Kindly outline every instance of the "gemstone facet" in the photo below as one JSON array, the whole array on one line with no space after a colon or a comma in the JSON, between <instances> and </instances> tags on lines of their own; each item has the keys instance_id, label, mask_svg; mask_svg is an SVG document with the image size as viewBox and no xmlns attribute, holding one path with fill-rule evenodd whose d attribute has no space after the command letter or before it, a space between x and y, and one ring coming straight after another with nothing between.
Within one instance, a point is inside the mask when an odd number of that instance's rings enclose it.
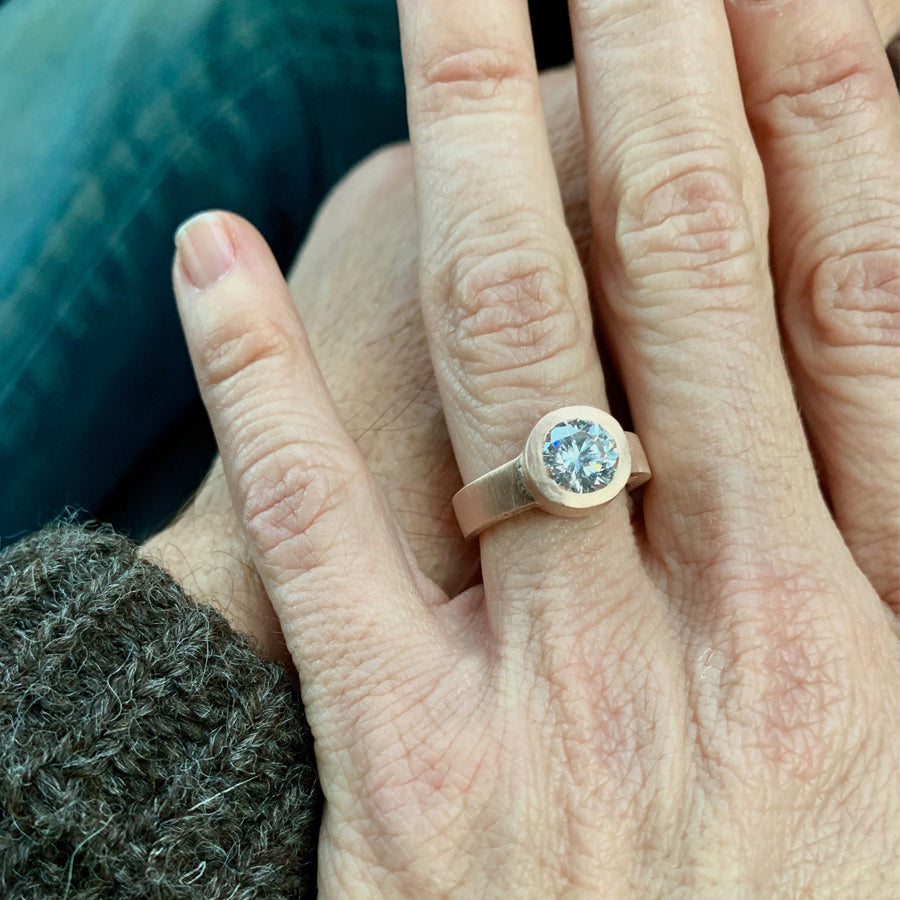
<instances>
[{"instance_id":1,"label":"gemstone facet","mask_svg":"<svg viewBox=\"0 0 900 900\"><path fill-rule=\"evenodd\" d=\"M619 459L619 450L613 437L601 426L594 422L580 418L560 422L551 429L544 440L542 452L543 462L552 480L565 489L579 494L590 493L608 485L614 479Z\"/></svg>"}]
</instances>

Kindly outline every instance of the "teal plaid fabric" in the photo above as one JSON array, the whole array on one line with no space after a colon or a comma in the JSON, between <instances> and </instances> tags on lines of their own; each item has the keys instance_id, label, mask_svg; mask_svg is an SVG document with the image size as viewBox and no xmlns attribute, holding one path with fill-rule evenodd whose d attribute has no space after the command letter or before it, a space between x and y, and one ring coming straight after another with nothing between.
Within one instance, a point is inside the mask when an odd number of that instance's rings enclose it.
<instances>
[{"instance_id":1,"label":"teal plaid fabric","mask_svg":"<svg viewBox=\"0 0 900 900\"><path fill-rule=\"evenodd\" d=\"M200 409L168 282L173 230L188 215L211 206L233 209L253 221L270 241L283 267L289 264L325 191L353 164L376 147L406 135L398 28L393 0L11 0L0 7L0 538L10 538L54 516L66 505L77 505L141 536L178 508L209 463L213 446Z\"/></svg>"}]
</instances>

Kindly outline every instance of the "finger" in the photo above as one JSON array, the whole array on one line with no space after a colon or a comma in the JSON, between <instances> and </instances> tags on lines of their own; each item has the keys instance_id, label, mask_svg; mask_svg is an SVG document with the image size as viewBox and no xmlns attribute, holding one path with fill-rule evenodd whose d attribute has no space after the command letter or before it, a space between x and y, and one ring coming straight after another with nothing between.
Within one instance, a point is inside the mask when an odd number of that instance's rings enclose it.
<instances>
[{"instance_id":1,"label":"finger","mask_svg":"<svg viewBox=\"0 0 900 900\"><path fill-rule=\"evenodd\" d=\"M179 230L173 277L180 314L201 393L213 425L237 516L248 533L258 570L271 599L306 692L317 698L319 714L337 716L362 682L379 672L379 684L402 683L405 654L427 642L432 632L404 551L357 449L338 422L284 280L264 240L249 224L233 215L212 212L193 218Z\"/></svg>"},{"instance_id":2,"label":"finger","mask_svg":"<svg viewBox=\"0 0 900 900\"><path fill-rule=\"evenodd\" d=\"M399 7L420 222L422 306L448 426L463 479L466 483L518 455L532 426L544 413L571 403L604 405L604 392L581 268L565 223L541 111L539 88L525 0L506 0L485 4L476 0L401 0ZM559 521L540 513L528 513L488 530L482 542L482 563L486 581L499 572L533 572L533 580L545 580ZM605 546L626 528L624 497L605 517ZM567 541L586 534L585 540L599 542L599 528L585 520L563 523ZM527 594L534 605L534 585L529 582Z\"/></svg>"},{"instance_id":3,"label":"finger","mask_svg":"<svg viewBox=\"0 0 900 900\"><path fill-rule=\"evenodd\" d=\"M754 546L763 555L780 548L799 508L827 520L782 356L767 265L765 198L761 167L746 123L722 0L694 0L674 6L667 0L572 0L573 32L587 140L591 214L594 226L593 271L602 292L602 318L618 363L635 424L655 473L644 497L645 522L652 546L665 558L673 557L701 571L739 547Z\"/></svg>"},{"instance_id":4,"label":"finger","mask_svg":"<svg viewBox=\"0 0 900 900\"><path fill-rule=\"evenodd\" d=\"M771 205L773 264L784 327L798 395L823 472L837 522L857 562L883 596L900 609L900 345L900 105L878 32L864 0L792 0L777 5L731 0L728 10L744 88L746 106L764 164Z\"/></svg>"}]
</instances>

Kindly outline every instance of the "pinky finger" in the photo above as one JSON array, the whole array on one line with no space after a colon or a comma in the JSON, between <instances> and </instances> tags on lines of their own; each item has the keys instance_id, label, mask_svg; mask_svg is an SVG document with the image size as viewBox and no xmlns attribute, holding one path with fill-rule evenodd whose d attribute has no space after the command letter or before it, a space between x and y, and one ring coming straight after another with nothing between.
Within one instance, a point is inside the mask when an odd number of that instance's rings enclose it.
<instances>
[{"instance_id":1,"label":"pinky finger","mask_svg":"<svg viewBox=\"0 0 900 900\"><path fill-rule=\"evenodd\" d=\"M190 220L178 230L173 278L178 306L198 383L218 442L236 513L249 537L259 571L280 621L307 697L327 714L352 698L354 684L378 674L380 681L391 683L391 666L399 668L406 654L429 639L431 619L397 531L356 446L340 424L287 287L265 241L247 222L233 215L209 211Z\"/></svg>"}]
</instances>

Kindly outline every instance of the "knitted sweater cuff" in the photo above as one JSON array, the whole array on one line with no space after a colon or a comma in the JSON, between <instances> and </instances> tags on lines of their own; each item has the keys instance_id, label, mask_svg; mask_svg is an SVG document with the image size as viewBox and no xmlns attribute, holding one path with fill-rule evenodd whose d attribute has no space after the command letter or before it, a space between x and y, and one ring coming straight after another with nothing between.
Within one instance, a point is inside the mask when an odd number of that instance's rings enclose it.
<instances>
[{"instance_id":1,"label":"knitted sweater cuff","mask_svg":"<svg viewBox=\"0 0 900 900\"><path fill-rule=\"evenodd\" d=\"M0 896L22 898L228 898L234 900L294 898L314 893L316 838L321 807L311 740L298 696L283 668L259 658L246 637L234 632L216 610L193 603L167 573L138 556L134 545L108 528L86 528L58 522L0 552Z\"/></svg>"}]
</instances>

